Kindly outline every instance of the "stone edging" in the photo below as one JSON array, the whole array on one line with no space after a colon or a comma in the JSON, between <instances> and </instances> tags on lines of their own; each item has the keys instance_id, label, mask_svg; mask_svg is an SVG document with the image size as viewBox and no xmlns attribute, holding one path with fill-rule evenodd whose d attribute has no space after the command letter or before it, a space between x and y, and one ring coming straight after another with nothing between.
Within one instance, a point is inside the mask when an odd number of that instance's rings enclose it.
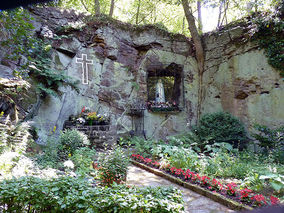
<instances>
[{"instance_id":1,"label":"stone edging","mask_svg":"<svg viewBox=\"0 0 284 213\"><path fill-rule=\"evenodd\" d=\"M174 177L159 170L140 163L136 161L132 160L131 161L132 164L148 171L166 179L172 182L182 186L191 190L197 193L207 197L219 203L224 205L233 210L239 210L237 211L246 210L253 210L253 208L239 203L228 198L218 193L215 193L207 190L197 185L182 181L183 180Z\"/></svg>"}]
</instances>

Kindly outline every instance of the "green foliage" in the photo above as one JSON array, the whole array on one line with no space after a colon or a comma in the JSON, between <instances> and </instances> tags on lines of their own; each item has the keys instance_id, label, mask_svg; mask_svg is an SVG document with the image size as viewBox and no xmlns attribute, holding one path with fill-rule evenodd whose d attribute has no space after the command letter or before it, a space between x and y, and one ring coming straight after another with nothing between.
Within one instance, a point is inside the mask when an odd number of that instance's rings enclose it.
<instances>
[{"instance_id":1,"label":"green foliage","mask_svg":"<svg viewBox=\"0 0 284 213\"><path fill-rule=\"evenodd\" d=\"M245 178L250 168L250 165L243 161L239 158L227 152L217 152L212 155L212 156L207 158L206 161L207 161L206 165L203 170L205 174L207 174L219 177L226 178L230 177L234 178L241 179Z\"/></svg>"},{"instance_id":2,"label":"green foliage","mask_svg":"<svg viewBox=\"0 0 284 213\"><path fill-rule=\"evenodd\" d=\"M43 152L35 156L35 160L41 169L46 168L58 168L62 166L62 165L59 164L60 159L58 153L58 142L55 138L51 137L48 140L46 145L42 147L43 151Z\"/></svg>"},{"instance_id":3,"label":"green foliage","mask_svg":"<svg viewBox=\"0 0 284 213\"><path fill-rule=\"evenodd\" d=\"M145 157L147 157L151 156L152 149L157 143L157 141L149 139L147 140L143 139L145 138L138 137L134 137L129 140L130 145L134 145L135 149L137 153L143 153Z\"/></svg>"},{"instance_id":4,"label":"green foliage","mask_svg":"<svg viewBox=\"0 0 284 213\"><path fill-rule=\"evenodd\" d=\"M27 64L22 65L21 70L14 73L24 78L31 77L37 82L37 90L41 97L45 97L47 95L51 95L55 96L60 95L58 88L63 85L68 85L77 90L76 83L59 71L51 68L51 49L50 40L43 41L42 39L36 38L33 31L34 27L31 23L33 19L30 15L28 11L22 8L17 8L17 9L1 12L0 13L0 23L2 22L4 26L0 26L5 29L3 33L4 38L0 45L7 48L6 54L7 58L17 62L19 61L22 55L26 56L28 60Z\"/></svg>"},{"instance_id":5,"label":"green foliage","mask_svg":"<svg viewBox=\"0 0 284 213\"><path fill-rule=\"evenodd\" d=\"M275 129L271 129L264 125L262 125L256 124L254 127L257 132L253 134L253 136L258 142L259 140L259 145L262 149L263 147L263 151L266 155L269 152L271 152L272 156L276 162L282 163L283 165L284 161L284 126L280 126L279 128Z\"/></svg>"},{"instance_id":6,"label":"green foliage","mask_svg":"<svg viewBox=\"0 0 284 213\"><path fill-rule=\"evenodd\" d=\"M96 154L96 151L87 147L82 147L77 149L76 149L73 154L70 158L74 164L76 173L78 173L82 175L89 174L91 170L92 171L93 171L92 167L92 163Z\"/></svg>"},{"instance_id":7,"label":"green foliage","mask_svg":"<svg viewBox=\"0 0 284 213\"><path fill-rule=\"evenodd\" d=\"M70 78L61 71L51 68L52 61L51 60L51 56L52 50L50 45L50 41L44 41L37 38L36 47L29 56L30 63L23 67L23 70L30 69L29 76L32 77L37 83L37 89L39 93L44 97L47 95L51 95L55 96L62 95L58 89L61 86L66 85L70 86L77 91L78 89L76 85L78 83Z\"/></svg>"},{"instance_id":8,"label":"green foliage","mask_svg":"<svg viewBox=\"0 0 284 213\"><path fill-rule=\"evenodd\" d=\"M90 163L92 156L95 152L92 150L85 147L89 145L89 141L86 135L76 130L65 130L60 134L59 140L53 137L49 138L46 145L42 147L43 151L41 154L36 155L36 161L41 168L52 168L59 169L63 168L63 162L69 158L73 161L75 165L75 170L76 168L81 175L83 169L87 174L90 166L89 161ZM89 165L85 168L86 163ZM84 157L81 155L87 155Z\"/></svg>"},{"instance_id":9,"label":"green foliage","mask_svg":"<svg viewBox=\"0 0 284 213\"><path fill-rule=\"evenodd\" d=\"M279 197L284 197L284 179L283 170L281 174L280 169L274 169L274 172L266 170L262 170L258 169L258 171L254 171L254 167L249 173L242 183L242 187L248 187L252 189L256 192L270 191L273 190L273 194Z\"/></svg>"},{"instance_id":10,"label":"green foliage","mask_svg":"<svg viewBox=\"0 0 284 213\"><path fill-rule=\"evenodd\" d=\"M35 47L36 39L32 37L34 26L31 24L32 18L28 12L22 8L17 8L17 9L6 11L0 12L0 23L1 23L0 27L4 28L3 34L4 40L0 44L8 48L7 50L10 51L8 58L15 60L19 59L20 54L25 54L32 51Z\"/></svg>"},{"instance_id":11,"label":"green foliage","mask_svg":"<svg viewBox=\"0 0 284 213\"><path fill-rule=\"evenodd\" d=\"M279 196L284 196L284 175L277 174L273 173L265 173L265 174L260 176L259 178L260 180L269 181L269 182L272 187L276 192Z\"/></svg>"},{"instance_id":12,"label":"green foliage","mask_svg":"<svg viewBox=\"0 0 284 213\"><path fill-rule=\"evenodd\" d=\"M127 170L129 163L129 156L127 156L124 150L118 146L114 146L112 150L106 150L105 152L99 153L98 164L100 168L100 180L101 178L103 184L108 185L110 185L114 183L112 182L120 183L126 180Z\"/></svg>"},{"instance_id":13,"label":"green foliage","mask_svg":"<svg viewBox=\"0 0 284 213\"><path fill-rule=\"evenodd\" d=\"M67 158L70 154L71 156L74 154L75 150L81 147L89 145L90 143L87 137L84 133L77 131L79 130L67 129L62 132L59 139L59 145L58 143L57 153L60 159L67 159Z\"/></svg>"},{"instance_id":14,"label":"green foliage","mask_svg":"<svg viewBox=\"0 0 284 213\"><path fill-rule=\"evenodd\" d=\"M255 38L258 39L258 42L261 48L265 50L265 53L268 58L268 62L271 66L280 71L280 76L284 77L284 36L283 34L284 26L283 20L277 14L270 14L264 13L257 17L255 21L257 26L256 32L254 35Z\"/></svg>"},{"instance_id":15,"label":"green foliage","mask_svg":"<svg viewBox=\"0 0 284 213\"><path fill-rule=\"evenodd\" d=\"M210 114L206 114L202 116L197 126L193 127L195 133L199 138L200 143L201 141L200 148L204 149L206 143L212 144L216 142L218 143L223 142L229 143L235 146L239 146L243 148L248 139L246 133L243 123L235 117L228 113L220 112Z\"/></svg>"},{"instance_id":16,"label":"green foliage","mask_svg":"<svg viewBox=\"0 0 284 213\"><path fill-rule=\"evenodd\" d=\"M70 177L62 177L55 179L47 180L31 177L24 177L18 179L6 180L0 183L0 210L3 212L98 212L96 213L105 212L175 212L177 213L183 210L181 193L177 190L172 188L129 188L123 185L118 185L114 184L113 187L103 188L92 187L91 183L85 181L81 179L77 179Z\"/></svg>"},{"instance_id":17,"label":"green foliage","mask_svg":"<svg viewBox=\"0 0 284 213\"><path fill-rule=\"evenodd\" d=\"M187 147L191 147L195 149L198 142L199 142L199 139L193 132L189 131L191 132L181 133L182 134L167 137L166 143L169 145L177 146L181 146L185 148Z\"/></svg>"},{"instance_id":18,"label":"green foliage","mask_svg":"<svg viewBox=\"0 0 284 213\"><path fill-rule=\"evenodd\" d=\"M250 174L250 175L244 179L243 184L242 182L243 187L248 187L254 191L257 192L261 192L259 191L263 190L263 183L259 178L259 173L253 173L255 172L251 173Z\"/></svg>"},{"instance_id":19,"label":"green foliage","mask_svg":"<svg viewBox=\"0 0 284 213\"><path fill-rule=\"evenodd\" d=\"M177 168L188 168L192 170L193 171L198 171L201 165L199 164L203 162L199 158L198 154L191 149L178 149L168 158L171 164Z\"/></svg>"}]
</instances>

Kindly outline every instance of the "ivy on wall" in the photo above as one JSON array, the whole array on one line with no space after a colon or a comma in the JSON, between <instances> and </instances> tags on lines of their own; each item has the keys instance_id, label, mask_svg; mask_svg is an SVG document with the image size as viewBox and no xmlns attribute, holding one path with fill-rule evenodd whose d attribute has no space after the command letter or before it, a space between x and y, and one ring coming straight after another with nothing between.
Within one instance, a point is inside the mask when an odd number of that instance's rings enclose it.
<instances>
[{"instance_id":1,"label":"ivy on wall","mask_svg":"<svg viewBox=\"0 0 284 213\"><path fill-rule=\"evenodd\" d=\"M268 59L268 62L271 66L280 71L280 75L284 78L284 23L282 19L279 14L271 14L263 13L257 18L256 18L255 22L257 27L254 36L258 41L260 48L264 49L266 55Z\"/></svg>"},{"instance_id":2,"label":"ivy on wall","mask_svg":"<svg viewBox=\"0 0 284 213\"><path fill-rule=\"evenodd\" d=\"M34 28L32 24L33 18L28 11L22 8L17 8L17 9L6 11L0 11L0 47L3 51L6 59L13 62L17 67L13 74L24 79L30 78L34 80L38 98L37 102L35 105L34 109L26 118L31 119L38 109L43 99L49 95L57 96L60 95L59 87L63 85L68 85L77 90L76 82L71 79L64 74L63 71L53 69L51 58L52 50L51 46L52 38L38 37L35 35ZM22 58L26 58L26 63L21 62Z\"/></svg>"}]
</instances>

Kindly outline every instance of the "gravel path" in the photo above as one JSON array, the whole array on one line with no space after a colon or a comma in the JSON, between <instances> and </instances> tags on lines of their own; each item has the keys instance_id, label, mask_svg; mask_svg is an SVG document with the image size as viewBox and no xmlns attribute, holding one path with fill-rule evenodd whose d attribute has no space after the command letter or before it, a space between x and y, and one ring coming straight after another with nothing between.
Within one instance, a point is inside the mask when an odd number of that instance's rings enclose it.
<instances>
[{"instance_id":1,"label":"gravel path","mask_svg":"<svg viewBox=\"0 0 284 213\"><path fill-rule=\"evenodd\" d=\"M158 176L142 169L132 165L129 168L127 176L127 185L133 185L141 187L146 186L153 186L151 187L160 186L172 186L178 188L182 191L184 202L185 200L185 212L192 213L231 213L235 211L229 209L225 206L214 201L208 198L198 194L190 190L178 185L173 183Z\"/></svg>"}]
</instances>

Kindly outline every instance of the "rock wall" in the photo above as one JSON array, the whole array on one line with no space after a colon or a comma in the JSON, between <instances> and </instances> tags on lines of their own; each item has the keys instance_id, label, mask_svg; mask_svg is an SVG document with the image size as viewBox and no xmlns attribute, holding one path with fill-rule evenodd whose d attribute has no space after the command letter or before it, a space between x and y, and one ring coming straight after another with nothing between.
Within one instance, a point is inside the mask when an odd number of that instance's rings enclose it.
<instances>
[{"instance_id":1,"label":"rock wall","mask_svg":"<svg viewBox=\"0 0 284 213\"><path fill-rule=\"evenodd\" d=\"M132 129L132 118L128 113L132 103L138 100L147 102L147 70L154 65L156 69L162 70L172 64L182 67L184 81L180 86L182 94L179 99L181 112L172 113L154 113L144 110L144 128L147 138L161 138L187 130L187 123L196 124L196 112L198 79L196 61L193 56L192 43L186 38L182 36L173 37L152 27L144 29L137 29L122 23L115 25L109 23L105 24L90 21L85 24L75 15L69 16L58 11L50 9L37 9L33 11L38 25L45 23L37 29L39 34L60 35L59 29L66 25L70 26L81 25L80 30L70 27L69 35L65 30L64 35L68 34L68 38L53 43L53 59L55 68L64 72L69 76L79 81L79 93L65 86L59 89L64 93L61 98L48 97L33 120L41 131L41 138L50 133L55 125L58 130L62 129L64 121L68 119L70 115L80 114L83 105L102 114L110 114L112 125L117 127L117 133L122 134L128 132ZM88 59L93 60L93 64L89 65L89 74L88 78L89 84L82 84L82 70L81 65L76 63L76 58L80 58L83 54L87 54ZM69 19L63 17L74 17Z\"/></svg>"},{"instance_id":2,"label":"rock wall","mask_svg":"<svg viewBox=\"0 0 284 213\"><path fill-rule=\"evenodd\" d=\"M58 133L62 128L64 123L70 116L79 114L84 106L103 114L108 113L111 117L111 126L115 127L118 134L128 133L132 128L132 118L129 114L129 110L134 103L138 101L147 102L147 76L150 69L165 70L170 66L182 67L182 80L180 86L179 106L182 111L171 113L154 113L147 110L144 111L144 128L147 138L161 138L186 131L197 122L198 82L197 66L193 44L184 36L171 34L151 26L145 27L136 27L113 20L112 21L95 19L78 14L73 11L63 11L53 8L32 8L31 13L35 19L33 23L35 27L34 31L37 35L48 38L62 36L58 40L54 39L52 45L52 56L54 68L79 81L77 92L69 87L61 87L62 97L58 98L49 96L41 105L37 114L33 119L34 124L39 130L40 138L45 141L49 135L54 134L54 125ZM202 114L225 110L236 115L250 127L255 123L265 124L272 127L283 124L284 114L280 107L284 105L283 81L277 72L269 65L263 51L259 49L256 42L248 41L248 29L244 26L235 26L217 32L204 35L203 39L206 53L205 70L203 78L203 89ZM82 84L82 66L76 62L76 58L81 58L84 53L93 62L89 66L88 84ZM0 70L12 70L2 63ZM25 108L27 112L30 107L26 103Z\"/></svg>"},{"instance_id":3,"label":"rock wall","mask_svg":"<svg viewBox=\"0 0 284 213\"><path fill-rule=\"evenodd\" d=\"M208 113L225 110L231 113L238 117L250 127L257 123L272 127L276 127L280 125L284 125L284 113L283 109L284 101L284 88L283 79L279 74L279 72L269 65L263 50L259 49L257 41L249 41L248 28L243 25L232 28L204 36L206 51L205 71L203 80L204 98L202 105L202 113Z\"/></svg>"}]
</instances>

